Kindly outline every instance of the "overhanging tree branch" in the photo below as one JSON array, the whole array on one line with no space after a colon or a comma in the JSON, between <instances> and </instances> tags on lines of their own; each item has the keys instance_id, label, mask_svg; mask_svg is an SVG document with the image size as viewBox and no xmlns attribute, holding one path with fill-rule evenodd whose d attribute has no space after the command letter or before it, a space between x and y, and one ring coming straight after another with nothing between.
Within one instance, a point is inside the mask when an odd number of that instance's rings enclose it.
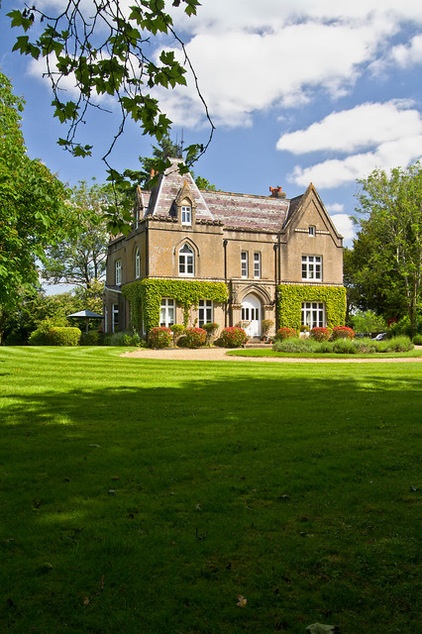
<instances>
[{"instance_id":1,"label":"overhanging tree branch","mask_svg":"<svg viewBox=\"0 0 422 634\"><path fill-rule=\"evenodd\" d=\"M186 65L192 74L197 95L204 109L204 114L210 128L207 142L190 145L185 148L185 162L188 167L206 151L212 139L214 127L195 72L184 43L174 30L172 18L165 10L165 0L135 0L125 13L118 0L69 0L63 10L56 15L49 15L38 7L26 5L23 10L14 10L9 13L12 26L23 29L25 34L17 37L14 49L35 59L45 59L46 65L45 75L50 80L53 96L54 115L68 127L66 137L59 139L59 144L75 156L91 156L93 145L78 142L78 131L85 121L90 108L107 110L102 101L108 97L118 99L121 117L120 123L103 158L112 176L114 171L108 161L117 141L123 134L128 118L138 124L142 133L150 135L158 141L170 134L172 122L160 108L159 101L150 93L154 87L161 87L168 90L186 84ZM182 48L184 63L178 62L173 52L163 49L156 63L148 53L153 39L158 45L160 36L169 36ZM195 15L200 0L174 0L173 6L182 8L188 16ZM65 82L70 79L76 96L71 96Z\"/></svg>"}]
</instances>

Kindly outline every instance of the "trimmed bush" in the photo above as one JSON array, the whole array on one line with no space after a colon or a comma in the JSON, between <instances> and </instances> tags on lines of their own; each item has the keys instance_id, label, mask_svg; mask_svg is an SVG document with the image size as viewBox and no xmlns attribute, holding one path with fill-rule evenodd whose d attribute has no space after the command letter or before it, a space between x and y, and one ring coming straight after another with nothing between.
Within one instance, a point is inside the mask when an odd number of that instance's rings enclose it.
<instances>
[{"instance_id":1,"label":"trimmed bush","mask_svg":"<svg viewBox=\"0 0 422 634\"><path fill-rule=\"evenodd\" d=\"M173 324L173 325L169 327L173 334L173 344L175 347L180 339L180 337L184 334L185 330L185 326L181 324Z\"/></svg>"},{"instance_id":2,"label":"trimmed bush","mask_svg":"<svg viewBox=\"0 0 422 634\"><path fill-rule=\"evenodd\" d=\"M205 345L207 338L207 332L203 328L191 327L185 330L183 346L189 348L197 348Z\"/></svg>"},{"instance_id":3,"label":"trimmed bush","mask_svg":"<svg viewBox=\"0 0 422 634\"><path fill-rule=\"evenodd\" d=\"M100 341L100 333L97 331L91 331L87 332L83 332L80 340L79 345L84 346L95 346L99 345Z\"/></svg>"},{"instance_id":4,"label":"trimmed bush","mask_svg":"<svg viewBox=\"0 0 422 634\"><path fill-rule=\"evenodd\" d=\"M414 345L422 345L422 334L418 334L414 336L412 341Z\"/></svg>"},{"instance_id":5,"label":"trimmed bush","mask_svg":"<svg viewBox=\"0 0 422 634\"><path fill-rule=\"evenodd\" d=\"M334 340L341 339L352 339L355 337L355 333L353 329L346 326L335 326L332 330L331 338Z\"/></svg>"},{"instance_id":6,"label":"trimmed bush","mask_svg":"<svg viewBox=\"0 0 422 634\"><path fill-rule=\"evenodd\" d=\"M275 337L275 341L279 341L287 339L296 338L298 337L298 333L296 329L288 327L282 327L277 330Z\"/></svg>"},{"instance_id":7,"label":"trimmed bush","mask_svg":"<svg viewBox=\"0 0 422 634\"><path fill-rule=\"evenodd\" d=\"M315 327L311 329L310 334L311 339L315 340L316 341L326 341L330 339L331 335L331 329L322 327Z\"/></svg>"},{"instance_id":8,"label":"trimmed bush","mask_svg":"<svg viewBox=\"0 0 422 634\"><path fill-rule=\"evenodd\" d=\"M142 343L140 336L136 333L121 331L105 336L105 345L109 346L124 347L140 347Z\"/></svg>"},{"instance_id":9,"label":"trimmed bush","mask_svg":"<svg viewBox=\"0 0 422 634\"><path fill-rule=\"evenodd\" d=\"M233 327L228 327L224 328L219 338L215 343L219 346L227 348L234 348L241 347L249 339L244 329L237 326Z\"/></svg>"},{"instance_id":10,"label":"trimmed bush","mask_svg":"<svg viewBox=\"0 0 422 634\"><path fill-rule=\"evenodd\" d=\"M77 346L81 338L81 329L74 327L52 327L49 332L48 336L49 340L49 345L58 346Z\"/></svg>"},{"instance_id":11,"label":"trimmed bush","mask_svg":"<svg viewBox=\"0 0 422 634\"><path fill-rule=\"evenodd\" d=\"M155 349L161 349L170 347L172 344L173 334L170 328L164 327L155 327L150 330L148 337L148 342L149 346Z\"/></svg>"}]
</instances>

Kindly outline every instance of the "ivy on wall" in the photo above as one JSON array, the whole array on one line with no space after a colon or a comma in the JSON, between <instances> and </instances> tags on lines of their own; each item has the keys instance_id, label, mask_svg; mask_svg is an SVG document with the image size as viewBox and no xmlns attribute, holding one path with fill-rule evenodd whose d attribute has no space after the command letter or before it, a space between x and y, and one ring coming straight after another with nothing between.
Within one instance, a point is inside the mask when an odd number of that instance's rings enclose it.
<instances>
[{"instance_id":1,"label":"ivy on wall","mask_svg":"<svg viewBox=\"0 0 422 634\"><path fill-rule=\"evenodd\" d=\"M201 299L206 299L221 303L227 302L228 290L225 282L213 282L186 280L169 280L145 279L125 285L122 289L123 295L129 300L132 324L133 328L140 333L142 326L142 322L146 332L160 323L160 313L161 301L163 297L171 298L175 300L179 306L183 308L184 318L184 325L188 326L190 308L197 307Z\"/></svg>"},{"instance_id":2,"label":"ivy on wall","mask_svg":"<svg viewBox=\"0 0 422 634\"><path fill-rule=\"evenodd\" d=\"M301 285L289 285L283 284L278 286L278 309L279 323L280 327L288 327L299 329L301 324L301 311L303 302L325 302L327 326L331 328L335 326L344 325L346 314L346 289L343 287L321 286Z\"/></svg>"}]
</instances>

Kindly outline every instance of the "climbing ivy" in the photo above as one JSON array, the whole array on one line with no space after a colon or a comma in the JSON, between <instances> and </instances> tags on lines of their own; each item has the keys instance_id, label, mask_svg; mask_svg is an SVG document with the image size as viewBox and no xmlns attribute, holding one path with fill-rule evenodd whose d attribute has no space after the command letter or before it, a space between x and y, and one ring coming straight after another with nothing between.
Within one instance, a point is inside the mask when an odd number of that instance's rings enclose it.
<instances>
[{"instance_id":1,"label":"climbing ivy","mask_svg":"<svg viewBox=\"0 0 422 634\"><path fill-rule=\"evenodd\" d=\"M223 282L211 282L187 280L170 280L145 279L125 285L122 289L124 296L129 300L132 324L136 331L140 332L143 323L146 333L152 328L159 325L161 300L165 297L174 299L183 310L185 328L188 324L189 312L192 308L197 307L201 299L206 299L221 303L226 302L228 297L227 285Z\"/></svg>"},{"instance_id":2,"label":"climbing ivy","mask_svg":"<svg viewBox=\"0 0 422 634\"><path fill-rule=\"evenodd\" d=\"M303 302L325 302L327 326L331 328L335 326L344 325L346 313L346 289L342 287L301 285L287 285L283 284L278 286L278 305L279 327L291 327L299 330L301 323L301 311Z\"/></svg>"}]
</instances>

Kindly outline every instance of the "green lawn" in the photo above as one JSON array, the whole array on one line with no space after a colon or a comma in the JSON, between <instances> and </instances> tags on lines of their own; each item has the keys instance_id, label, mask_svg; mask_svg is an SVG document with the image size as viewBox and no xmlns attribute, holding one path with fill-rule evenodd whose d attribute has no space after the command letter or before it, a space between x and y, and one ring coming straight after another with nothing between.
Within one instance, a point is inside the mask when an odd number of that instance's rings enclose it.
<instances>
[{"instance_id":1,"label":"green lawn","mask_svg":"<svg viewBox=\"0 0 422 634\"><path fill-rule=\"evenodd\" d=\"M337 625L342 632L421 634L421 611L422 363L317 364L161 361L120 357L117 348L4 348L0 349L1 402L0 632L31 633L229 634L306 633L306 627L315 622ZM244 607L237 606L239 594L248 600Z\"/></svg>"}]
</instances>

